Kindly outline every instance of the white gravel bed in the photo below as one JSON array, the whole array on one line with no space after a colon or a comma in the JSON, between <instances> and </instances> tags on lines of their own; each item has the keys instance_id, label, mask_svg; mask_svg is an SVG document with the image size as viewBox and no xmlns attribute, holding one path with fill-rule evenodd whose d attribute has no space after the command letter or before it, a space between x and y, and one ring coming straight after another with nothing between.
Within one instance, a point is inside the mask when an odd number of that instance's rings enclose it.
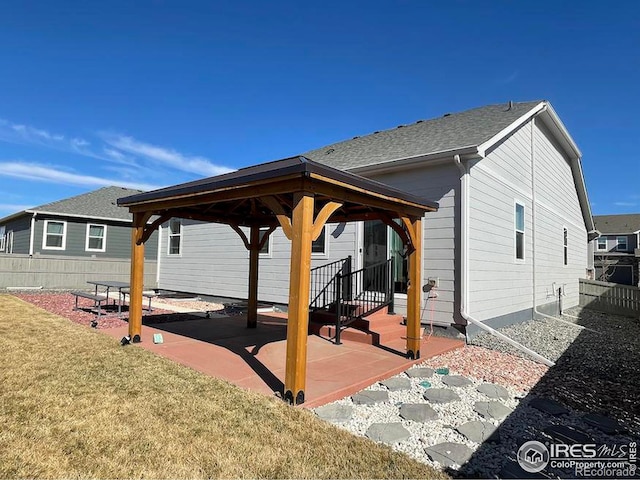
<instances>
[{"instance_id":1,"label":"white gravel bed","mask_svg":"<svg viewBox=\"0 0 640 480\"><path fill-rule=\"evenodd\" d=\"M206 312L223 311L225 307L221 304L217 303L208 302L200 300L180 300L164 298L158 298L157 301L163 304L167 305L171 305L183 309L187 309L196 312Z\"/></svg>"},{"instance_id":2,"label":"white gravel bed","mask_svg":"<svg viewBox=\"0 0 640 480\"><path fill-rule=\"evenodd\" d=\"M555 362L571 345L583 330L572 323L566 323L547 318L529 321L515 325L501 328L498 330L508 337L522 344L550 360ZM510 344L491 334L483 332L472 339L471 344L481 346L495 350L509 353L527 358L532 358Z\"/></svg>"},{"instance_id":3,"label":"white gravel bed","mask_svg":"<svg viewBox=\"0 0 640 480\"><path fill-rule=\"evenodd\" d=\"M409 439L390 445L394 450L401 451L420 461L446 471L453 476L495 478L506 462L515 462L518 448L527 440L554 441L542 431L552 425L573 427L590 436L597 444L620 445L640 440L640 389L637 384L640 373L640 322L634 319L606 315L586 310L572 309L564 319L586 327L582 328L550 319L510 327L500 330L557 361L556 366L549 368L534 361L500 341L482 337L477 343L485 346L471 345L427 360L420 365L433 368L449 367L451 375L460 374L473 382L466 387L449 387L442 382L443 376L436 374L427 379L431 384L430 388L446 388L454 391L461 399L445 404L432 404L422 396L427 389L419 384L426 379L412 378L403 373L397 376L410 379L412 389L403 391L388 391L389 400L373 405L356 405L349 396L333 403L352 406L351 420L336 425L363 437L373 423L400 423L410 434ZM502 421L485 419L473 409L477 401L490 401L488 397L476 390L479 385L487 382L503 385L509 393L509 398L499 401L514 411ZM474 451L473 456L464 465L447 468L429 458L425 448L444 442L462 443ZM499 426L499 442L477 444L454 429L470 421L484 421ZM403 419L398 413L402 403L429 404L438 414L440 418L420 423ZM626 434L607 435L589 425L581 418L588 413L599 413L616 420L628 430ZM549 398L557 401L569 410L568 414L555 417L530 407L529 402L534 398ZM571 472L546 471L560 478L572 478ZM366 390L388 390L380 382Z\"/></svg>"},{"instance_id":4,"label":"white gravel bed","mask_svg":"<svg viewBox=\"0 0 640 480\"><path fill-rule=\"evenodd\" d=\"M431 460L425 451L425 447L444 442L453 442L463 444L474 450L478 449L479 445L457 432L455 428L467 422L483 420L498 426L500 421L483 419L473 408L476 401L489 401L490 399L475 389L485 381L467 377L473 384L463 387L449 387L442 382L443 376L436 374L427 379L410 378L411 390L388 391L389 401L373 405L356 405L349 397L333 402L337 404L349 405L354 409L351 421L335 424L359 436L365 436L367 430L373 423L401 423L411 434L410 439L391 445L394 450L403 452L415 459L440 469L444 468L439 463ZM440 418L422 423L403 419L399 414L399 406L405 403L420 403L430 405L438 414ZM453 390L461 400L443 404L433 404L424 399L423 394L427 389L419 384L425 380L429 381L432 388L444 388ZM500 402L512 409L516 409L522 398L522 391L512 387L506 387L511 397ZM383 384L376 383L366 390L388 390ZM409 378L403 372L398 377ZM453 375L457 372L449 372Z\"/></svg>"}]
</instances>

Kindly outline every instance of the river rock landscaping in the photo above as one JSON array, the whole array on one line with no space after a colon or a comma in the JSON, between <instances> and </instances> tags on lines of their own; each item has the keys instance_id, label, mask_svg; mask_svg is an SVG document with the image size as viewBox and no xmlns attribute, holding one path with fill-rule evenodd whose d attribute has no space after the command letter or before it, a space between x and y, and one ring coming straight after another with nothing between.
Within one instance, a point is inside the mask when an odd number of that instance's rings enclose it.
<instances>
[{"instance_id":1,"label":"river rock landscaping","mask_svg":"<svg viewBox=\"0 0 640 480\"><path fill-rule=\"evenodd\" d=\"M502 329L504 333L556 362L555 366L549 368L527 358L524 354L494 337L482 335L464 348L427 360L421 365L374 385L357 394L315 409L318 416L351 432L384 443L421 461L446 471L453 476L486 478L528 476L517 463L517 449L528 440L562 443L593 442L597 444L622 445L640 441L640 389L637 385L640 365L639 320L602 314L588 310L573 309L563 318L528 322ZM568 478L576 476L573 471L547 468L543 472L551 477Z\"/></svg>"}]
</instances>

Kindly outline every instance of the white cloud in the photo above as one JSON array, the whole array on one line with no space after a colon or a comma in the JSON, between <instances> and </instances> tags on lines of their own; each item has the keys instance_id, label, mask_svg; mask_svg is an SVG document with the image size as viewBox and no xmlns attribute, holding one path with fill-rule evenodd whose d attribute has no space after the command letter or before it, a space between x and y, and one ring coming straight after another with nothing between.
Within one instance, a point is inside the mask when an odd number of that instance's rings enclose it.
<instances>
[{"instance_id":1,"label":"white cloud","mask_svg":"<svg viewBox=\"0 0 640 480\"><path fill-rule=\"evenodd\" d=\"M112 179L80 174L68 171L58 167L47 166L33 163L15 162L0 162L0 175L42 182L60 184L86 186L109 186L113 185L144 190L151 190L159 188L159 186L136 182L123 181L118 179Z\"/></svg>"},{"instance_id":2,"label":"white cloud","mask_svg":"<svg viewBox=\"0 0 640 480\"><path fill-rule=\"evenodd\" d=\"M20 137L27 141L31 140L35 140L51 142L61 142L65 140L64 135L56 134L51 133L45 130L22 124L14 124L4 120L0 125L6 127L7 127Z\"/></svg>"},{"instance_id":3,"label":"white cloud","mask_svg":"<svg viewBox=\"0 0 640 480\"><path fill-rule=\"evenodd\" d=\"M91 143L81 138L72 138L70 141L71 145L76 148L79 148L88 147Z\"/></svg>"},{"instance_id":4,"label":"white cloud","mask_svg":"<svg viewBox=\"0 0 640 480\"><path fill-rule=\"evenodd\" d=\"M185 172L202 176L213 176L232 171L228 168L214 163L202 156L189 156L175 150L137 140L134 137L112 133L102 133L96 132L94 142L77 136L67 136L24 124L15 123L0 117L0 141L19 144L36 146L105 161L100 166L105 169L109 169L117 173L124 181L109 180L110 184L115 183L122 184L130 179L145 178L163 182L163 178L169 179L169 183L174 183L176 172ZM23 178L33 178L38 177L34 173L20 170L20 175L31 175ZM94 167L96 162L86 164L88 168ZM54 171L63 172L62 168L56 167ZM109 168L108 164L115 164L117 167ZM100 178L89 175L87 178L95 179ZM68 184L71 177L65 177ZM93 181L94 185L99 184ZM73 174L83 176L77 173Z\"/></svg>"},{"instance_id":5,"label":"white cloud","mask_svg":"<svg viewBox=\"0 0 640 480\"><path fill-rule=\"evenodd\" d=\"M618 206L629 207L634 207L638 204L634 202L614 202L614 205Z\"/></svg>"},{"instance_id":6,"label":"white cloud","mask_svg":"<svg viewBox=\"0 0 640 480\"><path fill-rule=\"evenodd\" d=\"M14 123L0 118L0 140L11 143L31 145L35 145L60 151L75 153L92 158L105 159L105 158L89 149L91 143L85 139L77 137L67 138L63 134L52 133L46 130L27 125Z\"/></svg>"},{"instance_id":7,"label":"white cloud","mask_svg":"<svg viewBox=\"0 0 640 480\"><path fill-rule=\"evenodd\" d=\"M208 176L214 176L229 172L234 170L213 163L205 157L197 156L188 156L174 150L165 148L139 141L130 136L118 135L104 135L104 141L117 150L131 154L140 156L152 161L166 165L178 170Z\"/></svg>"},{"instance_id":8,"label":"white cloud","mask_svg":"<svg viewBox=\"0 0 640 480\"><path fill-rule=\"evenodd\" d=\"M4 212L7 214L11 214L19 212L33 207L33 205L29 204L14 204L0 203L0 212Z\"/></svg>"},{"instance_id":9,"label":"white cloud","mask_svg":"<svg viewBox=\"0 0 640 480\"><path fill-rule=\"evenodd\" d=\"M513 82L519 77L519 71L515 71L506 77L501 78L496 81L500 85L505 85L509 84Z\"/></svg>"}]
</instances>

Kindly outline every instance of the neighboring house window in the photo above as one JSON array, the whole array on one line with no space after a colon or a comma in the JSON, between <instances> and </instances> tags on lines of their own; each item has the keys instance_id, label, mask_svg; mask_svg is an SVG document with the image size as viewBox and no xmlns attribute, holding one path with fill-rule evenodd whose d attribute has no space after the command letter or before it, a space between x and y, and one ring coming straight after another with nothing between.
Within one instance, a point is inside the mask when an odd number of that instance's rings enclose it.
<instances>
[{"instance_id":1,"label":"neighboring house window","mask_svg":"<svg viewBox=\"0 0 640 480\"><path fill-rule=\"evenodd\" d=\"M327 251L327 244L328 236L326 233L327 226L325 225L322 230L320 235L317 239L312 242L312 255L326 255Z\"/></svg>"},{"instance_id":2,"label":"neighboring house window","mask_svg":"<svg viewBox=\"0 0 640 480\"><path fill-rule=\"evenodd\" d=\"M627 251L628 247L627 238L626 236L618 236L617 239L617 250L620 251Z\"/></svg>"},{"instance_id":3,"label":"neighboring house window","mask_svg":"<svg viewBox=\"0 0 640 480\"><path fill-rule=\"evenodd\" d=\"M568 232L567 228L563 228L563 254L564 266L568 265Z\"/></svg>"},{"instance_id":4,"label":"neighboring house window","mask_svg":"<svg viewBox=\"0 0 640 480\"><path fill-rule=\"evenodd\" d=\"M525 252L525 206L516 202L515 207L515 258L518 260L524 260Z\"/></svg>"},{"instance_id":5,"label":"neighboring house window","mask_svg":"<svg viewBox=\"0 0 640 480\"><path fill-rule=\"evenodd\" d=\"M6 239L5 232L5 228L7 228L3 225L4 226L0 226L0 252L4 252L5 248L5 237Z\"/></svg>"},{"instance_id":6,"label":"neighboring house window","mask_svg":"<svg viewBox=\"0 0 640 480\"><path fill-rule=\"evenodd\" d=\"M168 250L168 255L181 255L181 246L182 234L181 221L177 219L171 219L169 223Z\"/></svg>"},{"instance_id":7,"label":"neighboring house window","mask_svg":"<svg viewBox=\"0 0 640 480\"><path fill-rule=\"evenodd\" d=\"M606 251L607 249L607 238L606 236L602 236L597 238L597 250L600 251Z\"/></svg>"},{"instance_id":8,"label":"neighboring house window","mask_svg":"<svg viewBox=\"0 0 640 480\"><path fill-rule=\"evenodd\" d=\"M66 236L67 224L66 222L45 220L44 226L43 249L58 250L65 250L66 246Z\"/></svg>"},{"instance_id":9,"label":"neighboring house window","mask_svg":"<svg viewBox=\"0 0 640 480\"><path fill-rule=\"evenodd\" d=\"M265 256L267 257L271 255L271 245L273 237L271 234L268 239L264 244L262 248L259 253L261 256ZM260 230L260 241L262 241L264 234L268 229L268 227L261 227Z\"/></svg>"},{"instance_id":10,"label":"neighboring house window","mask_svg":"<svg viewBox=\"0 0 640 480\"><path fill-rule=\"evenodd\" d=\"M87 228L86 239L85 247L86 251L105 252L106 248L106 225L87 224Z\"/></svg>"},{"instance_id":11,"label":"neighboring house window","mask_svg":"<svg viewBox=\"0 0 640 480\"><path fill-rule=\"evenodd\" d=\"M13 230L9 230L6 234L6 246L5 244L6 253L11 254L13 253Z\"/></svg>"}]
</instances>

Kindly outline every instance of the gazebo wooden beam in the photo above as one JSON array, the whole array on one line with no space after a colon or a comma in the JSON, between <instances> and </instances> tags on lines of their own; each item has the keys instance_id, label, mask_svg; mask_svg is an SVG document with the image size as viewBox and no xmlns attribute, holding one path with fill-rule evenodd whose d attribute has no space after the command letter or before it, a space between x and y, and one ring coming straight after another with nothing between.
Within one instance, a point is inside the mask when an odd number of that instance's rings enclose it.
<instances>
[{"instance_id":1,"label":"gazebo wooden beam","mask_svg":"<svg viewBox=\"0 0 640 480\"><path fill-rule=\"evenodd\" d=\"M276 218L280 224L286 237L290 240L292 239L292 221L285 211L282 205L275 197L271 196L263 196L258 199L266 206L275 214Z\"/></svg>"},{"instance_id":2,"label":"gazebo wooden beam","mask_svg":"<svg viewBox=\"0 0 640 480\"><path fill-rule=\"evenodd\" d=\"M337 201L370 207L375 210L392 211L398 212L407 216L419 216L423 214L424 210L412 204L406 203L394 203L393 199L380 196L369 196L357 190L348 190L341 186L332 184L326 184L322 184L314 185L313 191L318 194L330 197Z\"/></svg>"},{"instance_id":3,"label":"gazebo wooden beam","mask_svg":"<svg viewBox=\"0 0 640 480\"><path fill-rule=\"evenodd\" d=\"M255 225L250 227L249 257L250 256L249 266L248 299L247 322L247 328L257 328L258 290L259 265L260 239L260 228Z\"/></svg>"},{"instance_id":4,"label":"gazebo wooden beam","mask_svg":"<svg viewBox=\"0 0 640 480\"><path fill-rule=\"evenodd\" d=\"M415 218L407 222L408 219L403 218L413 245L414 249L409 255L409 282L407 294L407 324L406 343L407 357L411 359L416 359L420 358L420 347L421 343L420 330L420 316L421 282L422 233L422 222L421 218Z\"/></svg>"},{"instance_id":5,"label":"gazebo wooden beam","mask_svg":"<svg viewBox=\"0 0 640 480\"><path fill-rule=\"evenodd\" d=\"M315 219L312 234L312 239L313 241L317 240L321 233L323 228L327 221L336 210L342 207L343 203L339 202L327 202L322 208Z\"/></svg>"},{"instance_id":6,"label":"gazebo wooden beam","mask_svg":"<svg viewBox=\"0 0 640 480\"><path fill-rule=\"evenodd\" d=\"M215 191L195 194L189 194L149 201L139 204L131 204L129 208L131 212L140 211L174 209L182 207L189 207L228 201L243 200L249 198L254 198L284 194L289 194L295 191L305 191L305 179L294 177L288 178L286 177L277 181L267 181L243 185L231 188L221 188Z\"/></svg>"},{"instance_id":7,"label":"gazebo wooden beam","mask_svg":"<svg viewBox=\"0 0 640 480\"><path fill-rule=\"evenodd\" d=\"M129 322L129 337L133 343L141 342L142 310L144 271L144 242L145 226L151 215L150 213L134 213L133 218L131 262L130 285Z\"/></svg>"},{"instance_id":8,"label":"gazebo wooden beam","mask_svg":"<svg viewBox=\"0 0 640 480\"><path fill-rule=\"evenodd\" d=\"M298 192L294 197L294 206L292 218L292 239L290 265L289 309L288 312L284 400L294 405L302 404L305 399L305 391L307 356L308 319L310 280L311 252L311 239L313 227L314 199L312 195Z\"/></svg>"}]
</instances>

